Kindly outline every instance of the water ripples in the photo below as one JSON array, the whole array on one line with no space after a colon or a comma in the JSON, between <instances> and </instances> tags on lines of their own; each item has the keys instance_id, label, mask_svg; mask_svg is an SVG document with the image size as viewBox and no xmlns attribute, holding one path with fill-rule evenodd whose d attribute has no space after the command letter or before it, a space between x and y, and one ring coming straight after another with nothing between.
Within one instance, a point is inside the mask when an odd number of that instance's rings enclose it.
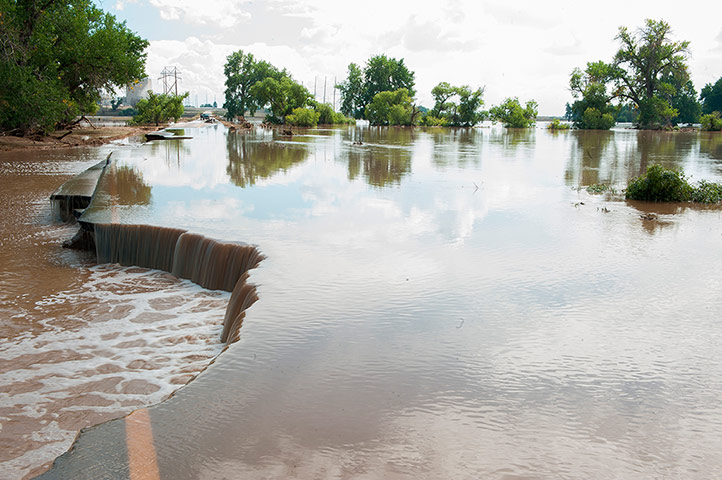
<instances>
[{"instance_id":1,"label":"water ripples","mask_svg":"<svg viewBox=\"0 0 722 480\"><path fill-rule=\"evenodd\" d=\"M36 301L34 310L24 315L34 318L35 329L0 343L2 366L0 412L3 427L0 433L3 455L0 471L5 478L24 475L66 450L79 429L125 414L138 407L159 402L199 373L224 348L219 339L229 294L225 292L207 291L187 281L179 281L167 274L147 269L100 266L92 269L85 284L76 289L65 290Z\"/></svg>"}]
</instances>

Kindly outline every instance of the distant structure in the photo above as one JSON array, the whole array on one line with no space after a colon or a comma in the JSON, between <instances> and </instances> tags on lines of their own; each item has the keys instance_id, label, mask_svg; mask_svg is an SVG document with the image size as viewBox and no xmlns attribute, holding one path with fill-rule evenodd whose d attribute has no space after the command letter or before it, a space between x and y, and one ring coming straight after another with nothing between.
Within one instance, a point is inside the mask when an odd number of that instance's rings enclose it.
<instances>
[{"instance_id":1,"label":"distant structure","mask_svg":"<svg viewBox=\"0 0 722 480\"><path fill-rule=\"evenodd\" d=\"M167 95L172 94L176 96L178 95L178 81L181 80L181 72L174 66L166 66L161 72L161 76L158 78L163 86L163 93Z\"/></svg>"},{"instance_id":2,"label":"distant structure","mask_svg":"<svg viewBox=\"0 0 722 480\"><path fill-rule=\"evenodd\" d=\"M152 89L152 82L149 77L145 77L136 83L127 85L126 88L126 98L124 103L135 107L139 100L147 97L147 92Z\"/></svg>"}]
</instances>

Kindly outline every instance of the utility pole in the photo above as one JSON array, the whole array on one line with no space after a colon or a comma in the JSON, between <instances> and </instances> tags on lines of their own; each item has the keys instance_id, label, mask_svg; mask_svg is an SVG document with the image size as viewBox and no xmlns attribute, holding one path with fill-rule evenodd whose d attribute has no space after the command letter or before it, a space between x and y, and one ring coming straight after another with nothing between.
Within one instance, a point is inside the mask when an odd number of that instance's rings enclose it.
<instances>
[{"instance_id":1,"label":"utility pole","mask_svg":"<svg viewBox=\"0 0 722 480\"><path fill-rule=\"evenodd\" d=\"M174 66L165 66L161 72L161 76L159 78L163 85L163 93L167 95L171 94L178 95L178 81L183 79L181 77L181 72Z\"/></svg>"},{"instance_id":2,"label":"utility pole","mask_svg":"<svg viewBox=\"0 0 722 480\"><path fill-rule=\"evenodd\" d=\"M327 78L325 75L324 80L324 85L323 100L324 105L326 102L326 92Z\"/></svg>"}]
</instances>

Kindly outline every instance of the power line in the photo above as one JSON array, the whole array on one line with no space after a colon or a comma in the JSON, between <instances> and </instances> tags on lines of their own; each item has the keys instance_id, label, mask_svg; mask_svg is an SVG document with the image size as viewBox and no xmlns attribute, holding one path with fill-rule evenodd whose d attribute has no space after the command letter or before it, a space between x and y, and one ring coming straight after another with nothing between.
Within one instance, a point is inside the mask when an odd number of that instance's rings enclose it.
<instances>
[{"instance_id":1,"label":"power line","mask_svg":"<svg viewBox=\"0 0 722 480\"><path fill-rule=\"evenodd\" d=\"M174 66L165 66L161 72L161 76L159 78L162 82L163 86L164 94L168 95L171 94L178 95L178 81L183 79L181 77L181 72Z\"/></svg>"}]
</instances>

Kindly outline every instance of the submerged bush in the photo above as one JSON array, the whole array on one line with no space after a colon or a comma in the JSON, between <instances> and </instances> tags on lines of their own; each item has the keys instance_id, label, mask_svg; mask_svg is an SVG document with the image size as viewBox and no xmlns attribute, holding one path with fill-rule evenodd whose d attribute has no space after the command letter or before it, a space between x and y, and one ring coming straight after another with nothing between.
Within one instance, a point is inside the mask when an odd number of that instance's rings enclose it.
<instances>
[{"instance_id":1,"label":"submerged bush","mask_svg":"<svg viewBox=\"0 0 722 480\"><path fill-rule=\"evenodd\" d=\"M355 123L355 119L344 116L341 112L335 112L330 104L326 104L318 102L311 102L314 109L319 115L318 123L322 125L334 125L353 124Z\"/></svg>"},{"instance_id":2,"label":"submerged bush","mask_svg":"<svg viewBox=\"0 0 722 480\"><path fill-rule=\"evenodd\" d=\"M682 169L668 169L656 164L648 167L647 172L631 181L626 191L626 199L667 202L677 202L690 201L700 203L722 203L722 184L701 180L696 186L690 185Z\"/></svg>"},{"instance_id":3,"label":"submerged bush","mask_svg":"<svg viewBox=\"0 0 722 480\"><path fill-rule=\"evenodd\" d=\"M700 119L701 129L705 131L722 131L722 118L720 118L720 112L715 111L710 114L704 115Z\"/></svg>"},{"instance_id":4,"label":"submerged bush","mask_svg":"<svg viewBox=\"0 0 722 480\"><path fill-rule=\"evenodd\" d=\"M311 127L315 126L318 124L320 113L310 108L294 108L292 113L286 116L286 123L294 126Z\"/></svg>"},{"instance_id":5,"label":"submerged bush","mask_svg":"<svg viewBox=\"0 0 722 480\"><path fill-rule=\"evenodd\" d=\"M562 123L559 119L553 119L553 121L549 124L547 128L550 130L566 130L570 129L570 124L566 123Z\"/></svg>"},{"instance_id":6,"label":"submerged bush","mask_svg":"<svg viewBox=\"0 0 722 480\"><path fill-rule=\"evenodd\" d=\"M608 130L615 125L615 121L612 115L608 113L603 113L597 109L589 107L584 112L579 127L583 129L589 129Z\"/></svg>"},{"instance_id":7,"label":"submerged bush","mask_svg":"<svg viewBox=\"0 0 722 480\"><path fill-rule=\"evenodd\" d=\"M722 203L722 184L710 182L703 180L698 183L698 186L694 188L692 195L692 201L700 203Z\"/></svg>"},{"instance_id":8,"label":"submerged bush","mask_svg":"<svg viewBox=\"0 0 722 480\"><path fill-rule=\"evenodd\" d=\"M667 202L676 202L687 201L691 199L692 189L681 169L667 169L660 165L655 164L648 167L646 173L632 180L628 186L626 192L626 198L636 200Z\"/></svg>"},{"instance_id":9,"label":"submerged bush","mask_svg":"<svg viewBox=\"0 0 722 480\"><path fill-rule=\"evenodd\" d=\"M421 122L422 126L438 127L449 126L449 121L444 117L439 117L435 116L429 111L422 117Z\"/></svg>"}]
</instances>

